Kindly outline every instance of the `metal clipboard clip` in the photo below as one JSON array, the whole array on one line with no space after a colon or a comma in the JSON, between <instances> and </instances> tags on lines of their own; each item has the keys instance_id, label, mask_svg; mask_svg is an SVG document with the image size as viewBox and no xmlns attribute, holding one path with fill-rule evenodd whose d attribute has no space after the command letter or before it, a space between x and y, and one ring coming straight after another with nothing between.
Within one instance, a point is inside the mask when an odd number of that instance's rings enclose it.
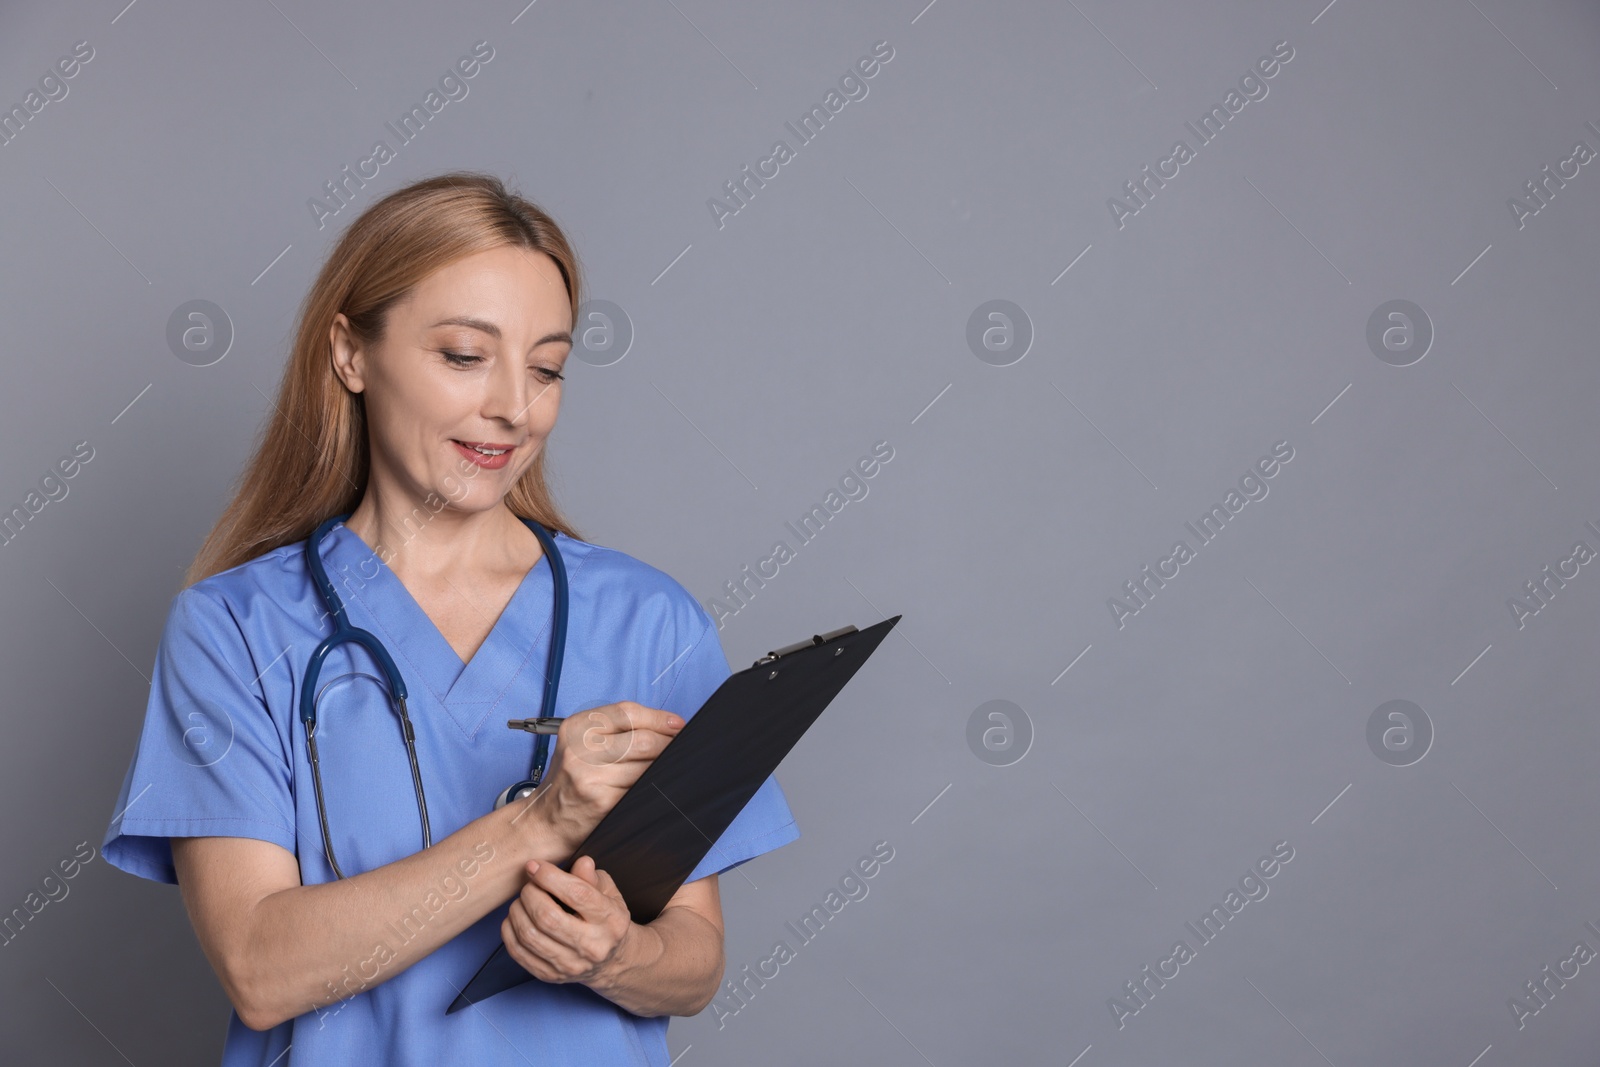
<instances>
[{"instance_id":1,"label":"metal clipboard clip","mask_svg":"<svg viewBox=\"0 0 1600 1067\"><path fill-rule=\"evenodd\" d=\"M848 625L839 629L832 631L771 651L765 656L754 662L753 668L773 663L787 655L825 644L839 637L852 633L858 632L856 626ZM844 651L842 646L834 651L836 655Z\"/></svg>"}]
</instances>

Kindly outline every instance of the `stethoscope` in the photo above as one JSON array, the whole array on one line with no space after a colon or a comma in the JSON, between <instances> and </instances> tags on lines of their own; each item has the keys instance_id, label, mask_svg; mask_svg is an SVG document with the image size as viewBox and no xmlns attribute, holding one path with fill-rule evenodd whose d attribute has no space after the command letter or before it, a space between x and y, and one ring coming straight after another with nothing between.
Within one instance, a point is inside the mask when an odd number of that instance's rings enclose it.
<instances>
[{"instance_id":1,"label":"stethoscope","mask_svg":"<svg viewBox=\"0 0 1600 1067\"><path fill-rule=\"evenodd\" d=\"M398 717L412 776L422 832L423 849L431 846L431 830L416 751L414 730L406 706L407 692L402 676L381 641L369 631L350 625L342 602L327 575L318 548L327 531L350 516L346 513L326 519L307 539L305 552L310 574L329 615L334 619L334 632L319 643L309 658L299 697L300 718L303 724L322 837L328 859L337 879L345 877L336 859L327 818L316 743L317 713L315 701L316 684L323 663L334 648L352 641L366 648L377 661L385 677L390 699ZM546 767L551 739L561 720L554 716L568 620L568 589L564 562L551 534L540 524L525 518L521 519L539 539L551 566L554 582L554 625L548 656L541 713L538 719L510 720L507 726L538 734L529 777L506 788L495 801L496 810L514 799L526 798L536 790Z\"/></svg>"}]
</instances>

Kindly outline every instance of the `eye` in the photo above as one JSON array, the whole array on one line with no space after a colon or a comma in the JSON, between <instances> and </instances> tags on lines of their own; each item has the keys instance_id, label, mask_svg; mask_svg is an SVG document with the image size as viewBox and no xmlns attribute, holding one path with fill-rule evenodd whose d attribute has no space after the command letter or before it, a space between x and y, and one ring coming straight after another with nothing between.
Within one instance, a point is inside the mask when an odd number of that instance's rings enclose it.
<instances>
[{"instance_id":1,"label":"eye","mask_svg":"<svg viewBox=\"0 0 1600 1067\"><path fill-rule=\"evenodd\" d=\"M459 367L468 367L481 361L480 357L463 354L441 349L440 353L449 364Z\"/></svg>"},{"instance_id":2,"label":"eye","mask_svg":"<svg viewBox=\"0 0 1600 1067\"><path fill-rule=\"evenodd\" d=\"M552 383L558 380L564 380L564 374L545 367L536 367L534 369L546 383Z\"/></svg>"}]
</instances>

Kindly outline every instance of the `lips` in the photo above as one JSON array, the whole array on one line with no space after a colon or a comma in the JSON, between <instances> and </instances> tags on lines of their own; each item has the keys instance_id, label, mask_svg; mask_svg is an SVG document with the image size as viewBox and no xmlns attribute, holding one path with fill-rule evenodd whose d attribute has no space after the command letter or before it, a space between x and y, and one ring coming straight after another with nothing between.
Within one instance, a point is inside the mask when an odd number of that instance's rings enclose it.
<instances>
[{"instance_id":1,"label":"lips","mask_svg":"<svg viewBox=\"0 0 1600 1067\"><path fill-rule=\"evenodd\" d=\"M471 442L452 439L452 443L464 459L480 467L488 469L500 469L508 464L515 445L502 442Z\"/></svg>"}]
</instances>

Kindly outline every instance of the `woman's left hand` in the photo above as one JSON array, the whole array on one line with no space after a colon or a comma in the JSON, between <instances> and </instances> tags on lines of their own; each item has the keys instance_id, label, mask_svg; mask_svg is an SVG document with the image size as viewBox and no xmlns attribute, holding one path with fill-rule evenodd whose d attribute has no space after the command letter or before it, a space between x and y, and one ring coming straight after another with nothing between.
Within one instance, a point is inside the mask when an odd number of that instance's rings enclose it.
<instances>
[{"instance_id":1,"label":"woman's left hand","mask_svg":"<svg viewBox=\"0 0 1600 1067\"><path fill-rule=\"evenodd\" d=\"M551 863L528 862L529 880L512 903L501 930L502 940L513 959L540 980L553 983L591 983L604 978L624 961L625 946L634 936L634 924L624 898L607 872L596 870L592 857L584 856L575 861L570 874ZM558 901L565 902L577 914L569 914Z\"/></svg>"}]
</instances>

